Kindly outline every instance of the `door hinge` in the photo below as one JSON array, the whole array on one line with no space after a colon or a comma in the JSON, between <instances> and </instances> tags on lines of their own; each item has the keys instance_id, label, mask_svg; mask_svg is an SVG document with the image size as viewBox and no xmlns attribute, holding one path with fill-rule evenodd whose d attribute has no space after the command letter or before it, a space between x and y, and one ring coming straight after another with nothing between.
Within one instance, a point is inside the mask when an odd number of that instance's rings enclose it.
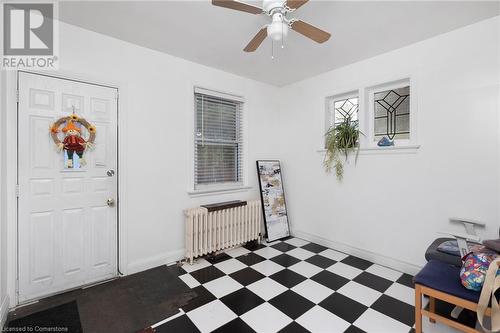
<instances>
[{"instance_id":1,"label":"door hinge","mask_svg":"<svg viewBox=\"0 0 500 333\"><path fill-rule=\"evenodd\" d=\"M17 198L19 198L20 194L20 188L19 184L16 184L16 186L15 193Z\"/></svg>"}]
</instances>

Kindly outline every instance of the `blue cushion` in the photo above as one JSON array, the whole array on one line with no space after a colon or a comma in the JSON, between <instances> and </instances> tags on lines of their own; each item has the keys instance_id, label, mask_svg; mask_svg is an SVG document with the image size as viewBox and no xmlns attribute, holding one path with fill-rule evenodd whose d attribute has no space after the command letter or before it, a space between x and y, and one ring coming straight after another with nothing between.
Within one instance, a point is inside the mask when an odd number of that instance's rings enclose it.
<instances>
[{"instance_id":1,"label":"blue cushion","mask_svg":"<svg viewBox=\"0 0 500 333\"><path fill-rule=\"evenodd\" d=\"M429 261L415 277L415 283L455 296L464 299L477 303L479 299L480 293L475 291L469 290L462 286L460 278L460 267L434 260Z\"/></svg>"}]
</instances>

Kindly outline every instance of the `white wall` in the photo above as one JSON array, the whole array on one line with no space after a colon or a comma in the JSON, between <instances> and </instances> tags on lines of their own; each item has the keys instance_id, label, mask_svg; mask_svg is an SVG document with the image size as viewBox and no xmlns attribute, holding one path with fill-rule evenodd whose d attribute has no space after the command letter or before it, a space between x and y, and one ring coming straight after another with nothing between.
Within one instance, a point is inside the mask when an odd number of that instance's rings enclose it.
<instances>
[{"instance_id":1,"label":"white wall","mask_svg":"<svg viewBox=\"0 0 500 333\"><path fill-rule=\"evenodd\" d=\"M5 322L9 305L9 299L7 291L7 231L6 206L5 166L6 162L4 145L6 137L6 116L6 112L0 112L0 147L3 147L0 150L0 328L2 328ZM0 70L0 110L5 110L6 102L6 92L5 88L6 78L4 71Z\"/></svg>"},{"instance_id":2,"label":"white wall","mask_svg":"<svg viewBox=\"0 0 500 333\"><path fill-rule=\"evenodd\" d=\"M120 130L122 134L124 149L123 171L126 178L119 186L124 186L124 195L121 199L122 211L121 222L128 227L128 265L129 273L182 257L184 245L183 209L209 202L217 202L234 199L258 198L254 163L255 159L273 156L277 150L277 144L261 134L272 131L278 114L274 87L190 62L115 39L64 24L61 28L61 70L70 73L84 73L95 80L117 82L124 88L120 97L125 99L124 110L118 117L124 117L125 122ZM193 109L193 85L211 88L244 96L246 100L244 112L247 122L248 148L247 165L250 184L253 188L247 193L240 193L190 198L187 192L191 166L194 107Z\"/></svg>"},{"instance_id":3,"label":"white wall","mask_svg":"<svg viewBox=\"0 0 500 333\"><path fill-rule=\"evenodd\" d=\"M288 86L282 89L281 123L281 157L283 161L287 201L292 227L295 233L387 265L413 272L424 263L424 251L440 230L462 230L449 224L447 218L453 216L473 218L488 224L484 237L496 237L499 224L499 58L499 17L491 19ZM317 151L321 146L326 96L397 79L409 77L415 80L417 116L418 142L421 146L415 154L360 154L357 165L347 165L343 182L338 183L334 175L325 174L322 167L324 154Z\"/></svg>"},{"instance_id":4,"label":"white wall","mask_svg":"<svg viewBox=\"0 0 500 333\"><path fill-rule=\"evenodd\" d=\"M129 274L180 259L184 254L184 226L183 209L201 204L240 199L259 199L255 168L255 159L275 157L278 150L278 142L264 133L273 133L278 120L277 88L258 82L204 66L69 25L60 23L60 74L76 78L83 78L96 82L115 84L120 88L119 130L120 134L120 190L120 226L123 233L121 252L121 271ZM193 85L240 95L246 99L244 107L246 167L250 189L243 192L191 197L187 193L191 174L194 126ZM15 264L12 259L9 265L9 289L13 294L15 277ZM15 129L15 104L11 103L8 109L9 122ZM14 179L15 159L10 159L10 180ZM11 218L9 234L15 238L15 218ZM14 76L9 76L9 90L15 89ZM15 136L11 136L12 140L8 144L15 147ZM15 209L11 200L10 207Z\"/></svg>"}]
</instances>

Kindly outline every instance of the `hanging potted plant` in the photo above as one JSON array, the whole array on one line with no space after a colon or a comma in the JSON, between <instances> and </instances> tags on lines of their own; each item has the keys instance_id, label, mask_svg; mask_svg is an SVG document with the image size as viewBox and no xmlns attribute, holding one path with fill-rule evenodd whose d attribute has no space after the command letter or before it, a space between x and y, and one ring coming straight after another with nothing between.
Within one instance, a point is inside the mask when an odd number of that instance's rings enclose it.
<instances>
[{"instance_id":1,"label":"hanging potted plant","mask_svg":"<svg viewBox=\"0 0 500 333\"><path fill-rule=\"evenodd\" d=\"M341 123L335 126L333 126L325 133L326 143L326 152L324 162L325 171L330 172L335 168L335 173L338 180L341 181L343 177L344 166L343 165L344 161L347 161L349 154L354 153L356 154L355 160L357 161L359 150L359 136L364 134L359 130L357 121L352 121L350 117L348 117Z\"/></svg>"}]
</instances>

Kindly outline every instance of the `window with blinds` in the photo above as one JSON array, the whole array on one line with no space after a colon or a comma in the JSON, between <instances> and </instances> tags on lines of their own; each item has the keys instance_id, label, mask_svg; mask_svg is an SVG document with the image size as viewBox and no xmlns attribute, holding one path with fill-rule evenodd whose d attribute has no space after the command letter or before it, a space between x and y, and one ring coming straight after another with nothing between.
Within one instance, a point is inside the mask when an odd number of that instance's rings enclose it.
<instances>
[{"instance_id":1,"label":"window with blinds","mask_svg":"<svg viewBox=\"0 0 500 333\"><path fill-rule=\"evenodd\" d=\"M238 97L209 91L198 88L195 91L195 114L194 181L195 189L199 189L210 185L231 186L243 185L242 166L243 147L242 136L242 112L243 100Z\"/></svg>"}]
</instances>

